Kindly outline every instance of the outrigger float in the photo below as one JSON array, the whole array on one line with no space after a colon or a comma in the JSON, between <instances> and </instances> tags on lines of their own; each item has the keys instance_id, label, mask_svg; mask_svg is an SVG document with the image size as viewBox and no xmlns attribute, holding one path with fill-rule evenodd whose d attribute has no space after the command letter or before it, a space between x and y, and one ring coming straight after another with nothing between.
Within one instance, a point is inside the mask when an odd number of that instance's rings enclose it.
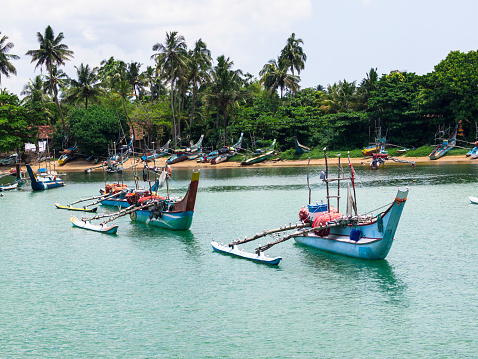
<instances>
[{"instance_id":1,"label":"outrigger float","mask_svg":"<svg viewBox=\"0 0 478 359\"><path fill-rule=\"evenodd\" d=\"M321 173L321 178L326 185L327 191L327 203L321 203L311 204L311 194L309 185L309 204L299 211L300 223L285 225L277 229L269 230L241 240L234 241L228 244L219 243L213 240L211 244L214 251L223 253L261 263L275 265L279 264L281 257L268 258L263 252L278 244L293 238L297 243L316 248L324 251L362 259L375 260L384 259L390 251L401 215L408 195L408 188L404 190L399 189L395 198L391 203L377 209L387 208L375 216L370 212L358 215L355 191L355 172L349 158L348 159L351 172L350 178L345 176L339 157L338 174L337 178L329 178L326 149L324 148L326 171ZM238 248L238 246L270 235L275 240L255 249L255 253L249 253ZM350 181L347 185L347 210L345 215L339 212L340 188L341 181ZM337 183L337 196L329 195L329 185L332 181ZM331 198L337 198L337 208L330 207ZM353 190L349 187L351 182ZM286 231L293 231L287 234Z\"/></svg>"}]
</instances>

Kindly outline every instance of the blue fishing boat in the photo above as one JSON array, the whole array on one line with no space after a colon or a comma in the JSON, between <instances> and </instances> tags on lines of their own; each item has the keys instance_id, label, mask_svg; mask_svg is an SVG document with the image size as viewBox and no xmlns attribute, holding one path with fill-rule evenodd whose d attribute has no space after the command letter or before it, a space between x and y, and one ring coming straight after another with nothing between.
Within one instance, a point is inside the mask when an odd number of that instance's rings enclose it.
<instances>
[{"instance_id":1,"label":"blue fishing boat","mask_svg":"<svg viewBox=\"0 0 478 359\"><path fill-rule=\"evenodd\" d=\"M478 141L475 142L475 147L469 151L466 155L466 157L472 157L470 158L474 159L478 158Z\"/></svg>"},{"instance_id":2,"label":"blue fishing boat","mask_svg":"<svg viewBox=\"0 0 478 359\"><path fill-rule=\"evenodd\" d=\"M441 144L435 148L429 156L430 160L435 160L440 158L444 156L450 150L455 147L456 143L456 139L458 128L459 125L457 124L451 135L448 139L443 140L442 144Z\"/></svg>"},{"instance_id":3,"label":"blue fishing boat","mask_svg":"<svg viewBox=\"0 0 478 359\"><path fill-rule=\"evenodd\" d=\"M172 154L172 150L169 147L171 140L168 140L167 143L160 148L149 152L141 157L142 160L147 162L150 161L154 160L161 157L167 156Z\"/></svg>"},{"instance_id":4,"label":"blue fishing boat","mask_svg":"<svg viewBox=\"0 0 478 359\"><path fill-rule=\"evenodd\" d=\"M299 154L308 153L312 150L310 148L299 143L298 139L295 137L294 136L294 141L296 154L301 155Z\"/></svg>"},{"instance_id":5,"label":"blue fishing boat","mask_svg":"<svg viewBox=\"0 0 478 359\"><path fill-rule=\"evenodd\" d=\"M300 223L285 225L277 229L269 230L241 240L234 241L227 245L220 245L215 240L211 244L214 250L237 257L248 259L261 258L261 254L275 245L293 238L297 243L329 252L361 259L374 260L384 259L390 251L403 209L408 197L408 189L403 190L399 189L393 201L382 211L378 211L386 206L377 208L378 214L374 215L370 212L358 215L355 191L355 173L349 157L350 177L346 177L341 166L339 156L339 176L335 178L328 178L328 172L327 155L324 148L326 171L321 173L321 178L326 184L327 191L326 202L311 204L309 186L309 204L299 211ZM271 235L275 240L255 249L254 254L239 250L237 246ZM340 182L350 180L347 189L347 207L345 215L339 212ZM337 196L329 195L329 182L337 183ZM337 208L330 207L330 198L337 198ZM352 193L350 182L353 188Z\"/></svg>"},{"instance_id":6,"label":"blue fishing boat","mask_svg":"<svg viewBox=\"0 0 478 359\"><path fill-rule=\"evenodd\" d=\"M32 170L30 165L27 164L26 166L28 174L29 174L31 182L32 190L45 190L65 186L65 184L61 178L57 175L49 173L43 173L34 174Z\"/></svg>"},{"instance_id":7,"label":"blue fishing boat","mask_svg":"<svg viewBox=\"0 0 478 359\"><path fill-rule=\"evenodd\" d=\"M130 204L135 205L136 209L130 212L130 216L131 220L158 227L174 230L188 230L192 224L200 172L195 170L192 175L191 181L187 192L183 198L173 197L168 196L166 197L155 196L143 197L138 200L136 196L130 196L131 199Z\"/></svg>"}]
</instances>

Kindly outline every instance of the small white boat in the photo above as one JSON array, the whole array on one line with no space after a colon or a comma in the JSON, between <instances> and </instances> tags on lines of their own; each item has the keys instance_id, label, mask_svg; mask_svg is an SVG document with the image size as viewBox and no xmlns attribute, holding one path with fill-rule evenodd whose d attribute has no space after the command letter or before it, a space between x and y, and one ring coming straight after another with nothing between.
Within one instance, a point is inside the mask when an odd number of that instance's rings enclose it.
<instances>
[{"instance_id":1,"label":"small white boat","mask_svg":"<svg viewBox=\"0 0 478 359\"><path fill-rule=\"evenodd\" d=\"M260 254L250 253L243 250L238 249L237 246L232 246L220 244L214 241L211 243L213 250L219 252L232 255L233 256L239 257L251 260L257 262L265 264L274 265L278 265L282 258L283 257L276 257L272 258L265 255L262 251Z\"/></svg>"},{"instance_id":2,"label":"small white boat","mask_svg":"<svg viewBox=\"0 0 478 359\"><path fill-rule=\"evenodd\" d=\"M470 195L469 200L470 198L471 203L476 204L478 204L478 198L476 197L471 197Z\"/></svg>"},{"instance_id":3,"label":"small white boat","mask_svg":"<svg viewBox=\"0 0 478 359\"><path fill-rule=\"evenodd\" d=\"M96 225L87 220L81 220L73 216L70 219L73 225L74 226L80 228L98 232L109 234L116 234L118 227L118 225L109 226L109 227L104 224Z\"/></svg>"}]
</instances>

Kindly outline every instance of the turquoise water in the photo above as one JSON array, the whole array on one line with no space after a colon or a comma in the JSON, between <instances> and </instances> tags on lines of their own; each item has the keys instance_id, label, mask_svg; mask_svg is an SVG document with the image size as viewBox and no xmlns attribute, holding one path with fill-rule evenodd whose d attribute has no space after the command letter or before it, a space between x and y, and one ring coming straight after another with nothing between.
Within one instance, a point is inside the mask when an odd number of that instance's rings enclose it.
<instances>
[{"instance_id":1,"label":"turquoise water","mask_svg":"<svg viewBox=\"0 0 478 359\"><path fill-rule=\"evenodd\" d=\"M69 221L70 214L84 214L55 209L54 202L65 204L97 193L104 181L101 173L65 175L66 187L34 193L27 189L6 193L0 199L0 314L0 357L91 358L258 358L385 358L473 358L478 356L476 329L478 321L478 205L470 205L468 196L478 196L477 165L452 165L448 166L391 166L376 172L357 167L360 178L357 188L360 213L392 202L398 187L410 186L410 192L396 236L396 240L386 261L365 261L321 252L288 241L268 250L271 256L281 255L283 259L279 267L270 267L212 252L211 239L225 242L296 221L300 207L308 202L305 168L243 168L202 170L194 220L190 231L172 232L132 222L126 217L115 221L119 226L118 235L111 236L73 228ZM182 194L190 179L190 170L174 170L174 187ZM311 179L313 201L324 198L325 190L314 167ZM260 241L243 246L252 251ZM107 211L106 207L99 207L99 213Z\"/></svg>"}]
</instances>

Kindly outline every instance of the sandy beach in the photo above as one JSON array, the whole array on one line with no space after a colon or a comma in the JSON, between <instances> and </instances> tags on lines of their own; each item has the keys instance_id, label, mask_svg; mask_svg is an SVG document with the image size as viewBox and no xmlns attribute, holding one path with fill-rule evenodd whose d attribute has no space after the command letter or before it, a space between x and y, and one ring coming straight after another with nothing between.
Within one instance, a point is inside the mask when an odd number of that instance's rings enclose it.
<instances>
[{"instance_id":1,"label":"sandy beach","mask_svg":"<svg viewBox=\"0 0 478 359\"><path fill-rule=\"evenodd\" d=\"M219 164L213 165L209 163L198 163L195 161L184 161L171 165L172 168L189 168L193 169L216 168L228 168L241 167L245 168L264 167L303 167L308 165L308 160L295 160L291 161L285 160L279 161L268 161L248 166L241 166L239 162L224 162ZM417 165L438 165L461 164L478 164L478 160L474 159L464 156L446 156L437 160L431 160L427 157L402 157L409 161L414 161ZM56 163L55 168L57 172L82 172L86 169L99 166L83 160L76 160L61 166ZM366 158L351 158L352 165L358 166L363 165L369 165L370 159ZM325 159L310 159L310 166L316 166L325 165ZM387 161L385 166L410 166L406 163L398 163L391 161ZM338 162L338 157L332 157L328 159L328 163L335 166ZM165 157L155 161L156 166L165 166ZM128 160L124 165L125 169L133 166L133 160ZM347 164L347 158L341 157L342 164ZM142 163L138 162L138 168L142 168ZM152 166L153 161L148 164ZM5 172L6 167L2 168Z\"/></svg>"}]
</instances>

